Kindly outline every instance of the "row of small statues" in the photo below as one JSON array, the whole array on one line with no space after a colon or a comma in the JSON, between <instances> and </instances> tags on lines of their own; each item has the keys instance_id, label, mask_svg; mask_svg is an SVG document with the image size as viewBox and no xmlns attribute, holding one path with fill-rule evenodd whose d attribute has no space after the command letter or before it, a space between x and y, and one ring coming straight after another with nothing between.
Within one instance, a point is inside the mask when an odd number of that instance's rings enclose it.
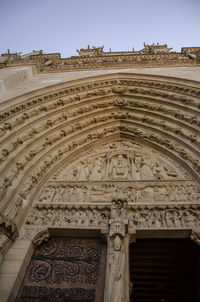
<instances>
[{"instance_id":1,"label":"row of small statues","mask_svg":"<svg viewBox=\"0 0 200 302\"><path fill-rule=\"evenodd\" d=\"M197 190L192 184L188 184L182 185L174 183L169 185L165 185L159 186L155 184L155 186L145 186L145 188L137 189L131 186L118 187L114 184L84 185L75 183L77 184L69 184L57 186L52 185L48 185L43 191L39 200L39 202L46 203L73 203L88 202L109 201L117 197L122 196L130 202L157 202L161 201L166 202L196 201L200 199L200 194Z\"/></svg>"},{"instance_id":2,"label":"row of small statues","mask_svg":"<svg viewBox=\"0 0 200 302\"><path fill-rule=\"evenodd\" d=\"M145 209L134 211L127 210L124 203L123 206L119 205L115 205L111 207L111 213L107 210L103 210L99 211L96 209L77 210L75 209L33 209L27 220L26 224L41 225L48 225L61 226L66 225L80 227L99 227L107 225L110 218L115 218L120 217L123 219L128 219L129 223L129 226L133 226L137 228L165 228L200 227L200 210L186 209L182 210L172 209L160 210L156 209L146 210Z\"/></svg>"},{"instance_id":3,"label":"row of small statues","mask_svg":"<svg viewBox=\"0 0 200 302\"><path fill-rule=\"evenodd\" d=\"M136 226L136 228L173 228L194 227L199 228L200 226L200 212L196 213L195 211L189 210L177 211L179 210L166 210L162 212L160 211L150 211L144 210L140 212L139 212L134 215L129 220L129 225L132 226Z\"/></svg>"},{"instance_id":4,"label":"row of small statues","mask_svg":"<svg viewBox=\"0 0 200 302\"><path fill-rule=\"evenodd\" d=\"M189 88L181 85L163 83L154 81L122 79L117 81L112 79L113 80L109 80L98 82L90 83L88 88L88 84L79 86L75 88L71 88L57 91L52 94L47 94L34 99L26 100L23 104L19 105L18 103L14 109L13 107L8 110L3 112L0 116L0 120L2 121L8 117L11 117L17 113L23 112L27 108L32 109L35 110L35 105L40 105L39 109L46 112L59 106L63 106L70 101L67 99L62 99L58 98L66 96L76 100L80 101L80 99L88 98L91 94L94 95L94 92L90 89L95 89L95 96L100 96L110 92L111 89L105 89L105 86L111 86L114 94L117 86L122 85L123 92L126 92L127 88L126 86L130 86L129 92L130 91L134 90L134 93L138 92L144 94L145 90L148 95L161 94L166 98L175 98L175 100L183 99L190 95L196 97L200 97L199 89L193 87ZM194 99L190 99L191 103L196 101ZM174 94L174 92L182 93L179 95ZM89 88L91 92L85 92ZM76 94L83 91L83 94ZM47 99L51 102L46 103ZM144 87L149 88L144 90ZM27 116L22 118L27 118ZM45 102L45 104L42 103ZM38 112L35 113L38 114Z\"/></svg>"},{"instance_id":5,"label":"row of small statues","mask_svg":"<svg viewBox=\"0 0 200 302\"><path fill-rule=\"evenodd\" d=\"M49 225L60 226L67 225L80 227L95 226L93 227L103 226L107 224L109 219L109 211L99 211L95 209L93 210L89 209L84 211L82 210L78 211L75 209L70 210L66 209L61 209L57 210L51 209L44 209L40 210L36 209L33 209L27 220L26 224L43 225Z\"/></svg>"},{"instance_id":6,"label":"row of small statues","mask_svg":"<svg viewBox=\"0 0 200 302\"><path fill-rule=\"evenodd\" d=\"M50 103L49 105L41 106L37 109L30 110L22 114L15 119L11 122L5 122L1 128L0 126L0 136L5 135L7 131L10 131L34 116L37 116L45 111L46 112L54 109L59 106L63 106L66 104L66 100L59 99L56 103ZM179 110L175 110L164 107L160 103L159 105L141 102L137 101L124 101L122 98L122 101L115 100L112 105L128 105L133 107L146 108L150 110L155 110L160 111L165 110L165 114L172 114L175 118L177 114L181 114ZM63 117L67 120L68 118L78 116L76 115L84 113L95 109L99 106L98 102L97 104L93 104L85 106L82 106L78 109L70 111L71 110L66 110L67 114L63 113L54 120L48 120L43 126L47 128L57 124L62 121ZM140 93L144 95L146 94L156 96L162 96L167 97L167 94L159 91L151 90L147 90L140 88L136 88L128 90L133 93ZM88 93L83 96L82 95L82 99L92 96L104 95L110 92L111 90L100 89L100 90L93 93ZM189 99L184 96L179 97L175 95L170 95L170 98L181 101L184 103L194 103L194 100ZM101 104L101 106L108 107L112 102L105 101L107 102ZM71 99L80 101L80 96L76 95L76 97L72 97ZM198 118L195 116L190 116L191 119L198 122ZM181 113L186 116L189 114Z\"/></svg>"},{"instance_id":7,"label":"row of small statues","mask_svg":"<svg viewBox=\"0 0 200 302\"><path fill-rule=\"evenodd\" d=\"M134 154L133 151L131 155L123 154L117 154L111 157L107 154L93 158L88 158L81 162L76 166L72 167L70 172L67 168L65 173L63 173L59 180L95 180L99 181L104 180L122 179L129 180L152 180L165 179L177 177L177 173L171 169L170 170L161 163L154 158L150 159L150 158L141 154Z\"/></svg>"}]
</instances>

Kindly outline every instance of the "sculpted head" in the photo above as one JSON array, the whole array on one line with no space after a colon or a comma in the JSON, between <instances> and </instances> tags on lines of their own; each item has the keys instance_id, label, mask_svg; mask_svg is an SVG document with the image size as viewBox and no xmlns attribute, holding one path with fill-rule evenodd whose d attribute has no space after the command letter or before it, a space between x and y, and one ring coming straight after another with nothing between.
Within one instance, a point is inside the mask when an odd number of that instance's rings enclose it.
<instances>
[{"instance_id":1,"label":"sculpted head","mask_svg":"<svg viewBox=\"0 0 200 302\"><path fill-rule=\"evenodd\" d=\"M114 250L116 251L120 251L121 249L122 241L121 243L121 239L118 234L114 239L113 242Z\"/></svg>"},{"instance_id":2,"label":"sculpted head","mask_svg":"<svg viewBox=\"0 0 200 302\"><path fill-rule=\"evenodd\" d=\"M121 162L123 161L123 157L120 153L120 155L118 155L118 161Z\"/></svg>"}]
</instances>

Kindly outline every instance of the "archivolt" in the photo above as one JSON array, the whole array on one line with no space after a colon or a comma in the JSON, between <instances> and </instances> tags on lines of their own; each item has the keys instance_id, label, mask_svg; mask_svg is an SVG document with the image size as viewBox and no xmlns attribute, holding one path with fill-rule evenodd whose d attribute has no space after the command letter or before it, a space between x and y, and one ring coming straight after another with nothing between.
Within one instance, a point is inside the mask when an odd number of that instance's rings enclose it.
<instances>
[{"instance_id":1,"label":"archivolt","mask_svg":"<svg viewBox=\"0 0 200 302\"><path fill-rule=\"evenodd\" d=\"M23 210L26 212L39 188L44 185L53 172L65 162L77 157L82 152L93 147L120 137L125 139L139 141L161 151L183 166L193 178L199 181L200 173L199 149L200 143L199 135L200 129L199 108L200 84L196 82L164 77L130 74L126 73L94 77L53 86L9 101L3 104L4 109L1 113L0 118L3 124L0 130L1 134L1 151L0 166L2 178L1 185L1 210L7 214L19 197L24 199L24 205Z\"/></svg>"}]
</instances>

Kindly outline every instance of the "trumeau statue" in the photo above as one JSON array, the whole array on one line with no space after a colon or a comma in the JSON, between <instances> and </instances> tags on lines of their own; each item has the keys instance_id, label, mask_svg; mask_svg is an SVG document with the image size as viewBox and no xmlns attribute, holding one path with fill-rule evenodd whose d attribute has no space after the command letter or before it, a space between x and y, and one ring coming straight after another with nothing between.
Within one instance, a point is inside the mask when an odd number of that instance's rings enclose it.
<instances>
[{"instance_id":1,"label":"trumeau statue","mask_svg":"<svg viewBox=\"0 0 200 302\"><path fill-rule=\"evenodd\" d=\"M110 228L109 234L110 242L110 250L108 264L108 274L109 278L108 283L108 302L125 302L125 264L126 260L125 243L126 231L128 222L127 217L127 200L117 199L112 201L111 210L111 219L109 220Z\"/></svg>"},{"instance_id":2,"label":"trumeau statue","mask_svg":"<svg viewBox=\"0 0 200 302\"><path fill-rule=\"evenodd\" d=\"M124 279L125 257L123 246L123 239L118 235L116 235L112 240L112 244L111 251L109 259L109 302L120 302L124 301Z\"/></svg>"}]
</instances>

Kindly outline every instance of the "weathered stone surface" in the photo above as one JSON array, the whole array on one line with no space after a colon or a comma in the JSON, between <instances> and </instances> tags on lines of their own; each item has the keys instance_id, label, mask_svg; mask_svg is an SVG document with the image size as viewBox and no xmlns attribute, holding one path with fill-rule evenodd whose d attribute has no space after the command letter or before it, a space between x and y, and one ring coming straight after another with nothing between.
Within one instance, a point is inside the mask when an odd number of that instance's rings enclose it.
<instances>
[{"instance_id":1,"label":"weathered stone surface","mask_svg":"<svg viewBox=\"0 0 200 302\"><path fill-rule=\"evenodd\" d=\"M199 104L200 86L198 49L183 49L181 53L171 53L167 45L144 45L144 49L138 52L122 53L105 53L102 48L81 49L77 58L62 59L57 55L38 52L23 56L9 54L1 57L2 88L0 119L0 200L1 221L0 242L2 263L0 267L1 277L9 281L5 290L1 288L4 301L12 301L17 295L21 281L16 281L18 277L22 280L34 247L49 239L52 232L76 234L82 236L101 236L107 241L108 255L104 301L112 301L113 293L112 288L120 291L119 296L128 301L129 282L128 269L128 245L138 237L153 234L189 237L199 245L200 215L200 129L200 108ZM18 76L19 83L12 82L11 71ZM30 67L34 60L37 70ZM100 60L96 67L90 63ZM112 56L113 63L107 63ZM19 231L19 238L13 243ZM123 58L122 63L116 60ZM7 80L10 84L6 86Z\"/></svg>"}]
</instances>

